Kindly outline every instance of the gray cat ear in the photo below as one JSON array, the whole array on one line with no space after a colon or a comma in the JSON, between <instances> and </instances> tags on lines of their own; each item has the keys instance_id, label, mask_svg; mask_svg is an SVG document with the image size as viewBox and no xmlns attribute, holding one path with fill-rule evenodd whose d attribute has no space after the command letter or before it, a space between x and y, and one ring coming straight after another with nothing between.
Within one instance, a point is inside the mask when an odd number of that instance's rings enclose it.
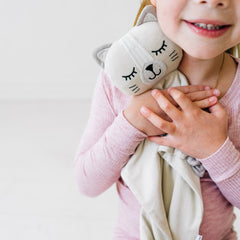
<instances>
[{"instance_id":1,"label":"gray cat ear","mask_svg":"<svg viewBox=\"0 0 240 240\"><path fill-rule=\"evenodd\" d=\"M136 24L136 26L138 26L144 23L149 22L157 22L157 18L156 11L155 7L151 5L146 5L148 6L144 7L140 15Z\"/></svg>"},{"instance_id":2,"label":"gray cat ear","mask_svg":"<svg viewBox=\"0 0 240 240\"><path fill-rule=\"evenodd\" d=\"M104 68L105 59L109 49L110 49L110 48L112 44L105 44L95 49L93 53L93 56L97 63L103 68Z\"/></svg>"}]
</instances>

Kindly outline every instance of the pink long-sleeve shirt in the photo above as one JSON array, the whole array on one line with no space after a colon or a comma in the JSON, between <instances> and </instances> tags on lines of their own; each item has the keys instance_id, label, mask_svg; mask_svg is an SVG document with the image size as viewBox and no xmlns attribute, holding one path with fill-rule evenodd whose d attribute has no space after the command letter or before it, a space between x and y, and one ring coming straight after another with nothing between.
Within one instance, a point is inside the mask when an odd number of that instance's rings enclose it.
<instances>
[{"instance_id":1,"label":"pink long-sleeve shirt","mask_svg":"<svg viewBox=\"0 0 240 240\"><path fill-rule=\"evenodd\" d=\"M75 161L75 171L78 185L81 192L86 195L91 196L96 196L102 193L112 185L116 183L117 190L119 197L119 215L113 235L113 240L135 240L140 239L139 219L141 207L128 187L124 185L120 176L121 170L128 161L138 145L145 137L147 136L135 128L125 119L122 113L132 98L124 94L114 87L111 82L103 71L101 71L96 86L92 103L89 120L81 141ZM227 93L220 100L221 103L228 112L229 124L228 138L224 144L217 152L205 159L200 159L207 171L207 173L201 179L201 185L204 208L204 214L200 230L203 240L236 240L237 236L233 228L233 224L235 217L233 210L234 206L240 208L240 98L240 66L238 66L235 78Z\"/></svg>"}]
</instances>

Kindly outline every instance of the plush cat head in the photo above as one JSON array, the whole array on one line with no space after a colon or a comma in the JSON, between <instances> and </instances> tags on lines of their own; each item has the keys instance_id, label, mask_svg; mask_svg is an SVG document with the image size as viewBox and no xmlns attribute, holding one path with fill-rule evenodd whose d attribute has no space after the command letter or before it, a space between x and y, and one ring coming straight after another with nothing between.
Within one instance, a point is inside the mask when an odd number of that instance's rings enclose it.
<instances>
[{"instance_id":1,"label":"plush cat head","mask_svg":"<svg viewBox=\"0 0 240 240\"><path fill-rule=\"evenodd\" d=\"M182 57L182 50L164 35L160 28L155 15L155 8L151 6L147 6L143 11L136 26L133 28L119 40L111 44L103 46L97 49L95 53L95 56L99 64L104 68L105 72L113 82L117 88L129 95L137 95L150 89L157 83L170 73L177 69Z\"/></svg>"}]
</instances>

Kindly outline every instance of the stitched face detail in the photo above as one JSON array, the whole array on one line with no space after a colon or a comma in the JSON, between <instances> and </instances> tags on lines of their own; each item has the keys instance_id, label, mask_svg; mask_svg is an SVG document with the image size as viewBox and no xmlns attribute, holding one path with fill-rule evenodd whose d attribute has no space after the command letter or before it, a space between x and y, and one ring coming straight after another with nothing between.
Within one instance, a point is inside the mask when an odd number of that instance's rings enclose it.
<instances>
[{"instance_id":1,"label":"stitched face detail","mask_svg":"<svg viewBox=\"0 0 240 240\"><path fill-rule=\"evenodd\" d=\"M155 84L165 80L165 76L177 69L178 66L182 57L182 50L164 35L160 29L157 22L147 22L133 28L118 41L114 42L108 52L105 61L105 71L116 86L117 87L128 95L137 95L153 87Z\"/></svg>"},{"instance_id":2,"label":"stitched face detail","mask_svg":"<svg viewBox=\"0 0 240 240\"><path fill-rule=\"evenodd\" d=\"M142 72L142 76L141 77L143 82L147 84L152 84L154 81L154 83L158 81L165 75L166 71L166 66L163 62L159 61L154 61L149 63L148 64L147 62L143 68Z\"/></svg>"}]
</instances>

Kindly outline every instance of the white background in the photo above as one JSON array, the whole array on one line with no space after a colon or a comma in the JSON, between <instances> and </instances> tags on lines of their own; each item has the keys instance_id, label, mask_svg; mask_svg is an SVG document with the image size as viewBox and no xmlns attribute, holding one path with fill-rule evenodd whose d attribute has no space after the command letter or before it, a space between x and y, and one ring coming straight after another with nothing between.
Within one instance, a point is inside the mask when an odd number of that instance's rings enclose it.
<instances>
[{"instance_id":1,"label":"white background","mask_svg":"<svg viewBox=\"0 0 240 240\"><path fill-rule=\"evenodd\" d=\"M73 160L78 143L87 120L93 88L99 71L99 67L92 58L92 52L94 48L102 44L113 41L118 38L132 26L139 4L138 0L106 1L48 0L0 0L0 108L1 112L0 133L0 239L9 240L81 240L110 239L111 232L116 218L117 208L117 199L116 192L114 187L97 198L91 199L79 194L75 182L73 174ZM235 225L240 233L240 223L239 218Z\"/></svg>"},{"instance_id":2,"label":"white background","mask_svg":"<svg viewBox=\"0 0 240 240\"><path fill-rule=\"evenodd\" d=\"M61 99L70 98L74 99L85 98L89 98L99 69L92 57L92 51L98 46L108 42L112 42L123 34L132 26L137 9L139 4L138 0L131 0L113 1L109 0L101 1L59 0L0 0L0 7L0 98L7 99L19 98L24 99L34 98Z\"/></svg>"}]
</instances>

